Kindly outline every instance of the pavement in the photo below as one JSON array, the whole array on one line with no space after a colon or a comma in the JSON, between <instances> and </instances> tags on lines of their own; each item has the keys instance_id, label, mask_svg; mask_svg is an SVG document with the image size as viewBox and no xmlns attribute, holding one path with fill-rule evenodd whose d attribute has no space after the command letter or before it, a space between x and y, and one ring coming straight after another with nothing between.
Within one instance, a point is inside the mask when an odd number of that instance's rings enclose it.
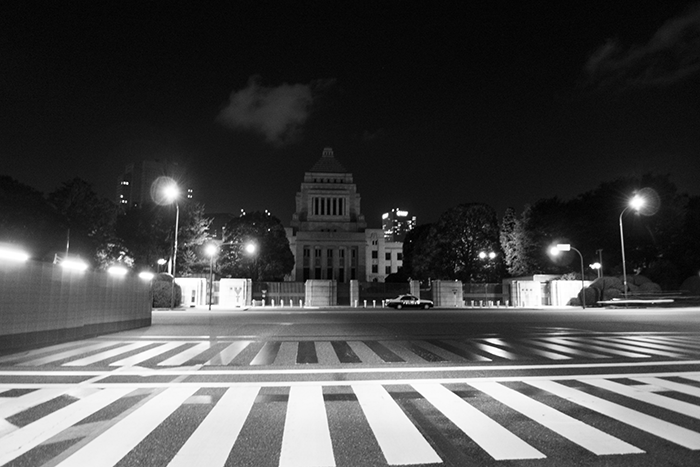
<instances>
[{"instance_id":1,"label":"pavement","mask_svg":"<svg viewBox=\"0 0 700 467\"><path fill-rule=\"evenodd\" d=\"M44 467L55 466L339 466L343 467L402 465L431 466L700 466L700 310L604 310L390 310L382 309L274 310L266 308L243 310L188 309L155 311L152 326L0 357L0 465Z\"/></svg>"}]
</instances>

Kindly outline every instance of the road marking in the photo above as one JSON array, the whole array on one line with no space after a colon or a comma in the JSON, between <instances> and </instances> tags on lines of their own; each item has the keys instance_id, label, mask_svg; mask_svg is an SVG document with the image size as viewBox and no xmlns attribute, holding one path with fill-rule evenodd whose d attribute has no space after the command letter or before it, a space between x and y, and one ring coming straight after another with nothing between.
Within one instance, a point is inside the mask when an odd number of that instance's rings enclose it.
<instances>
[{"instance_id":1,"label":"road marking","mask_svg":"<svg viewBox=\"0 0 700 467\"><path fill-rule=\"evenodd\" d=\"M696 450L700 449L700 433L695 432L648 415L608 401L553 381L533 381L525 381L530 385L551 393L570 401L641 430L652 434L689 449Z\"/></svg>"},{"instance_id":2,"label":"road marking","mask_svg":"<svg viewBox=\"0 0 700 467\"><path fill-rule=\"evenodd\" d=\"M366 419L370 426L387 462L392 465L442 463L441 459L402 410L385 389L381 385L375 384L369 385L353 384L352 388L359 402Z\"/></svg>"},{"instance_id":3,"label":"road marking","mask_svg":"<svg viewBox=\"0 0 700 467\"><path fill-rule=\"evenodd\" d=\"M611 358L611 356L592 353L570 347L568 342L562 342L568 345L563 345L549 341L553 338L531 338L529 339L520 339L524 342L531 345L548 348L548 349L564 353L568 355L572 355L590 358Z\"/></svg>"},{"instance_id":4,"label":"road marking","mask_svg":"<svg viewBox=\"0 0 700 467\"><path fill-rule=\"evenodd\" d=\"M0 444L0 465L7 463L23 454L83 419L131 392L134 388L110 388L97 392L91 396L75 402L5 436ZM90 462L83 465L95 465Z\"/></svg>"},{"instance_id":5,"label":"road marking","mask_svg":"<svg viewBox=\"0 0 700 467\"><path fill-rule=\"evenodd\" d=\"M252 408L259 391L260 386L246 386L228 389L194 432L180 449L168 465L168 467L188 467L199 465L210 467L224 466L229 455Z\"/></svg>"},{"instance_id":6,"label":"road marking","mask_svg":"<svg viewBox=\"0 0 700 467\"><path fill-rule=\"evenodd\" d=\"M0 419L4 419L23 411L29 408L40 404L55 398L71 390L68 387L58 388L51 387L46 389L41 389L28 393L16 398L12 398L0 404Z\"/></svg>"},{"instance_id":7,"label":"road marking","mask_svg":"<svg viewBox=\"0 0 700 467\"><path fill-rule=\"evenodd\" d=\"M136 410L101 434L91 442L80 449L59 464L60 467L112 467L127 454L174 411L189 397L197 391L199 387L177 387L169 388L158 394Z\"/></svg>"},{"instance_id":8,"label":"road marking","mask_svg":"<svg viewBox=\"0 0 700 467\"><path fill-rule=\"evenodd\" d=\"M597 455L605 455L643 453L644 451L636 447L584 423L501 384L493 382L469 382L470 385L544 426L565 438Z\"/></svg>"},{"instance_id":9,"label":"road marking","mask_svg":"<svg viewBox=\"0 0 700 467\"><path fill-rule=\"evenodd\" d=\"M565 360L573 358L571 356L561 354L538 349L534 347L530 347L525 345L518 346L518 344L513 342L506 341L500 338L488 338L484 340L492 344L497 345L508 347L517 351L518 351L522 348L525 352L533 354L550 359L557 360Z\"/></svg>"},{"instance_id":10,"label":"road marking","mask_svg":"<svg viewBox=\"0 0 700 467\"><path fill-rule=\"evenodd\" d=\"M65 363L61 366L85 366L123 354L155 343L150 341L146 341L144 342L139 342L133 343L87 357L73 361Z\"/></svg>"},{"instance_id":11,"label":"road marking","mask_svg":"<svg viewBox=\"0 0 700 467\"><path fill-rule=\"evenodd\" d=\"M555 338L554 341L568 343L566 344L580 348L589 349L597 352L601 352L629 358L650 358L650 355L634 352L630 352L590 344L584 340L573 338Z\"/></svg>"},{"instance_id":12,"label":"road marking","mask_svg":"<svg viewBox=\"0 0 700 467\"><path fill-rule=\"evenodd\" d=\"M623 342L628 342L634 344L635 346L647 348L657 349L667 351L672 350L678 353L668 352L675 356L672 358L686 358L689 352L686 350L670 344L663 344L650 342L646 339L642 337L624 337L616 336L615 338Z\"/></svg>"},{"instance_id":13,"label":"road marking","mask_svg":"<svg viewBox=\"0 0 700 467\"><path fill-rule=\"evenodd\" d=\"M78 345L78 346L83 343L80 341L72 341L50 346L17 353L7 355L0 357L0 363L30 358L37 355L47 354L51 354L62 349L69 348Z\"/></svg>"},{"instance_id":14,"label":"road marking","mask_svg":"<svg viewBox=\"0 0 700 467\"><path fill-rule=\"evenodd\" d=\"M133 366L174 349L183 345L185 343L179 342L168 342L126 358L117 361L110 364L110 366Z\"/></svg>"},{"instance_id":15,"label":"road marking","mask_svg":"<svg viewBox=\"0 0 700 467\"><path fill-rule=\"evenodd\" d=\"M322 390L320 385L312 386L295 386L290 389L279 464L280 467L335 467L335 460Z\"/></svg>"},{"instance_id":16,"label":"road marking","mask_svg":"<svg viewBox=\"0 0 700 467\"><path fill-rule=\"evenodd\" d=\"M82 346L78 348L56 353L32 360L21 363L20 366L38 366L54 362L60 360L65 359L93 351L112 346L119 345L115 342L99 342L91 345Z\"/></svg>"},{"instance_id":17,"label":"road marking","mask_svg":"<svg viewBox=\"0 0 700 467\"><path fill-rule=\"evenodd\" d=\"M510 360L521 360L527 357L511 352L507 351L498 347L488 344L474 340L468 340L467 343L488 354L502 358Z\"/></svg>"},{"instance_id":18,"label":"road marking","mask_svg":"<svg viewBox=\"0 0 700 467\"><path fill-rule=\"evenodd\" d=\"M686 415L693 418L700 419L700 406L661 395L638 390L634 387L599 378L586 378L583 382L615 393L672 411Z\"/></svg>"},{"instance_id":19,"label":"road marking","mask_svg":"<svg viewBox=\"0 0 700 467\"><path fill-rule=\"evenodd\" d=\"M181 365L205 351L211 347L211 342L201 342L180 352L157 364L159 366L176 366Z\"/></svg>"},{"instance_id":20,"label":"road marking","mask_svg":"<svg viewBox=\"0 0 700 467\"><path fill-rule=\"evenodd\" d=\"M496 460L533 459L545 458L545 455L524 441L442 385L429 383L425 384L417 383L412 385L418 392L491 456Z\"/></svg>"},{"instance_id":21,"label":"road marking","mask_svg":"<svg viewBox=\"0 0 700 467\"><path fill-rule=\"evenodd\" d=\"M684 358L684 356L677 353L654 349L641 345L633 345L616 340L600 338L589 338L590 341L609 347L614 348L639 352L643 352L650 354L674 358Z\"/></svg>"},{"instance_id":22,"label":"road marking","mask_svg":"<svg viewBox=\"0 0 700 467\"><path fill-rule=\"evenodd\" d=\"M639 377L635 378L630 378L636 381L661 387L670 390L694 396L700 398L700 388L693 386L688 385L670 381L654 377Z\"/></svg>"},{"instance_id":23,"label":"road marking","mask_svg":"<svg viewBox=\"0 0 700 467\"><path fill-rule=\"evenodd\" d=\"M253 341L239 341L231 344L221 351L214 355L211 359L204 363L204 366L215 365L227 365ZM207 348L210 346L207 342ZM165 365L165 362L160 363ZM194 358L194 354L193 356L189 358Z\"/></svg>"}]
</instances>

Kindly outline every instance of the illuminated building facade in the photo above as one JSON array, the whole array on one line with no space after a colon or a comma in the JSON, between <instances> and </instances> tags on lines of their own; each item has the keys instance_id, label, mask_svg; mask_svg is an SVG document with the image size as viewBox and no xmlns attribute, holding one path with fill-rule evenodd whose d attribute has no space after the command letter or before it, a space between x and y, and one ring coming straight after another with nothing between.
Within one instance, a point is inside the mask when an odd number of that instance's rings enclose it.
<instances>
[{"instance_id":1,"label":"illuminated building facade","mask_svg":"<svg viewBox=\"0 0 700 467\"><path fill-rule=\"evenodd\" d=\"M368 281L383 281L388 274L396 272L402 263L402 243L385 241L382 229L369 229L360 208L361 199L351 173L346 170L335 157L332 148L325 148L321 157L305 175L300 190L296 196L296 209L286 233L295 259L295 266L290 276L291 281L304 281L308 279L331 279L344 284L351 280Z\"/></svg>"},{"instance_id":2,"label":"illuminated building facade","mask_svg":"<svg viewBox=\"0 0 700 467\"><path fill-rule=\"evenodd\" d=\"M408 211L395 208L389 212L382 215L382 225L385 239L390 242L403 242L407 233L416 227L416 217L409 215Z\"/></svg>"}]
</instances>

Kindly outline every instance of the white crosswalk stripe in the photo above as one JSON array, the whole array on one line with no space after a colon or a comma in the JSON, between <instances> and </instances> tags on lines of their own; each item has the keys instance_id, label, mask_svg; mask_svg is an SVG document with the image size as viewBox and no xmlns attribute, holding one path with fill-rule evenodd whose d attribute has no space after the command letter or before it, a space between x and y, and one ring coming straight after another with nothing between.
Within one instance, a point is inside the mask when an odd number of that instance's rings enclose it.
<instances>
[{"instance_id":1,"label":"white crosswalk stripe","mask_svg":"<svg viewBox=\"0 0 700 467\"><path fill-rule=\"evenodd\" d=\"M190 467L195 465L214 466L224 465L234 444L253 405L260 388L256 386L246 386L228 389L197 429L169 463L167 467Z\"/></svg>"},{"instance_id":2,"label":"white crosswalk stripe","mask_svg":"<svg viewBox=\"0 0 700 467\"><path fill-rule=\"evenodd\" d=\"M553 381L528 381L528 384L561 397L582 406L672 442L684 447L695 450L700 449L700 433L684 428L629 408L586 393Z\"/></svg>"},{"instance_id":3,"label":"white crosswalk stripe","mask_svg":"<svg viewBox=\"0 0 700 467\"><path fill-rule=\"evenodd\" d=\"M511 432L478 410L451 391L438 384L427 384L412 384L415 389L454 423L492 457L497 460L530 459L544 458L546 456L536 449L526 443Z\"/></svg>"},{"instance_id":4,"label":"white crosswalk stripe","mask_svg":"<svg viewBox=\"0 0 700 467\"><path fill-rule=\"evenodd\" d=\"M685 336L651 335L635 336L613 335L592 335L588 336L536 336L525 338L489 337L460 340L358 341L330 342L314 342L313 347L305 346L306 358L297 363L297 350L303 343L293 341L265 342L246 340L223 341L169 340L88 340L68 346L57 346L56 352L34 351L3 357L10 365L33 367L57 365L68 367L111 366L127 367L145 364L151 367L174 367L196 363L206 366L248 365L259 366L277 366L323 364L328 362L378 364L394 363L402 364L456 362L478 362L539 360L544 361L573 361L577 359L682 359L699 358L700 348L690 343ZM309 349L316 353L315 358L308 358ZM209 352L217 345L216 353Z\"/></svg>"},{"instance_id":5,"label":"white crosswalk stripe","mask_svg":"<svg viewBox=\"0 0 700 467\"><path fill-rule=\"evenodd\" d=\"M601 426L618 430L640 430L690 451L700 451L700 434L687 417L700 419L700 399L695 404L670 397L671 392L700 397L699 373L676 373L666 376L631 377L640 385L622 383L627 376L524 377L514 381L521 389L490 379L471 378L447 384L432 380L397 383L410 386L415 392L372 381L350 382L329 392L328 383L301 382L276 389L275 395L285 394L286 410L281 440L269 448L279 450L278 466L337 466L335 447L339 442L356 443L351 432L340 440L333 440L331 426L336 422L326 408L336 400L330 394L343 393L343 403L356 403L383 456L375 463L393 465L450 464L449 454L440 449L429 433L448 429L434 417L443 416L494 461L537 460L558 455L559 448L537 443L536 438L518 435L512 430L528 422L525 432L545 431L563 439L558 443L573 443L597 456L643 455L656 448L630 442L589 424L579 411L570 410L573 404L603 415L611 421ZM87 385L77 389L44 388L13 398L22 411L47 410L38 420L4 419L17 411L6 411L0 422L0 466L52 443L52 439L71 439L60 434L71 429L86 441L52 455L60 457L51 464L63 467L90 465L98 467L115 465L132 453L139 444L157 429L165 429L164 421L184 406L202 398L204 414L193 432L171 447L168 467L199 465L224 467L235 445L250 443L256 432L240 437L254 408L258 407L257 418L265 416L264 385L259 383L237 383L225 388L213 389L205 383L187 384L176 381L165 389L140 389L137 383L105 388ZM107 420L92 420L96 430L75 429L76 425L123 398L132 398L140 394L133 409L115 413ZM527 417L510 423L508 418L494 419L492 414L503 410L483 411L490 404L499 404ZM74 394L74 402L52 409L44 404L65 394ZM643 404L634 409L620 403L620 396ZM422 407L423 416L414 417L408 407ZM657 408L654 414L645 413L646 403ZM666 421L673 413L682 414L677 422ZM220 396L196 396L201 390L203 395L216 393ZM659 409L669 415L659 419ZM409 400L423 400L418 405L405 401Z\"/></svg>"}]
</instances>

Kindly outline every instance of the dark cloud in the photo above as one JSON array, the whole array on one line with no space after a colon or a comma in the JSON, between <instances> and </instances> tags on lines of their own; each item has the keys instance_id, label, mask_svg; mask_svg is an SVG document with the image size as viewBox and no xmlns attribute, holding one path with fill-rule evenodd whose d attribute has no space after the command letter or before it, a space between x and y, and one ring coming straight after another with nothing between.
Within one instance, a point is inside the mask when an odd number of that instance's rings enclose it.
<instances>
[{"instance_id":1,"label":"dark cloud","mask_svg":"<svg viewBox=\"0 0 700 467\"><path fill-rule=\"evenodd\" d=\"M260 84L260 77L254 76L249 79L247 87L231 93L228 104L217 116L216 121L222 125L234 129L251 130L264 136L266 141L277 146L281 146L295 140L309 116L315 100L323 90L332 84L333 80L320 80L305 84L289 84L285 83L276 87L266 87Z\"/></svg>"},{"instance_id":2,"label":"dark cloud","mask_svg":"<svg viewBox=\"0 0 700 467\"><path fill-rule=\"evenodd\" d=\"M590 56L585 66L589 86L606 86L620 88L662 86L673 84L700 72L700 5L695 5L684 14L665 22L646 44L627 47L617 40L610 39Z\"/></svg>"}]
</instances>

